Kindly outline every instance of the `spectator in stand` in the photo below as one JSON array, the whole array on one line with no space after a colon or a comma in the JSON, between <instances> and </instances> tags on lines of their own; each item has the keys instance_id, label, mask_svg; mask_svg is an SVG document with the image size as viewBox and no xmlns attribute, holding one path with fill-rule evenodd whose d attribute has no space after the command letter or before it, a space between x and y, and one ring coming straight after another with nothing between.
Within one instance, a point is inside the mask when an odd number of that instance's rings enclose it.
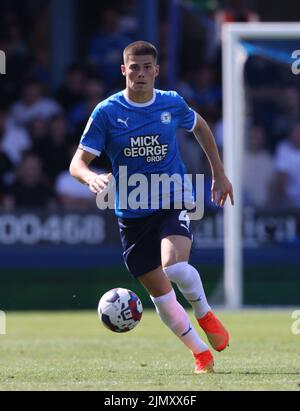
<instances>
[{"instance_id":1,"label":"spectator in stand","mask_svg":"<svg viewBox=\"0 0 300 411\"><path fill-rule=\"evenodd\" d=\"M34 54L34 59L32 67L30 70L31 74L47 89L51 83L50 60L49 52L48 48L44 47L38 47Z\"/></svg>"},{"instance_id":2,"label":"spectator in stand","mask_svg":"<svg viewBox=\"0 0 300 411\"><path fill-rule=\"evenodd\" d=\"M254 10L250 8L248 2L244 0L229 0L225 6L226 7L221 7L216 10L215 17L217 22L220 26L224 23L239 22L255 22L260 20L259 16Z\"/></svg>"},{"instance_id":3,"label":"spectator in stand","mask_svg":"<svg viewBox=\"0 0 300 411\"><path fill-rule=\"evenodd\" d=\"M52 98L46 97L43 95L42 86L38 81L34 79L30 79L24 86L22 93L22 98L14 104L11 110L10 117L10 121L12 124L24 126L30 121L35 118L38 117L45 119L48 119L55 115L60 113L62 110L59 104Z\"/></svg>"},{"instance_id":4,"label":"spectator in stand","mask_svg":"<svg viewBox=\"0 0 300 411\"><path fill-rule=\"evenodd\" d=\"M88 209L94 209L96 206L96 197L89 189L87 185L83 185L73 178L70 174L68 167L71 160L78 146L72 145L69 149L68 165L66 166L65 170L60 173L57 177L55 183L55 188L56 196L60 204L64 210L71 211L84 211ZM105 172L105 170L96 170L97 173Z\"/></svg>"},{"instance_id":5,"label":"spectator in stand","mask_svg":"<svg viewBox=\"0 0 300 411\"><path fill-rule=\"evenodd\" d=\"M271 187L274 177L274 160L271 154L266 148L266 136L264 128L259 126L254 126L249 129L247 143L247 148L244 155L243 174L244 204L258 208L271 207L270 199Z\"/></svg>"},{"instance_id":6,"label":"spectator in stand","mask_svg":"<svg viewBox=\"0 0 300 411\"><path fill-rule=\"evenodd\" d=\"M203 159L203 153L196 140L193 135L191 135L185 131L179 130L177 134L177 139L181 157L183 161L187 166L187 172L191 174L196 174L200 172Z\"/></svg>"},{"instance_id":7,"label":"spectator in stand","mask_svg":"<svg viewBox=\"0 0 300 411\"><path fill-rule=\"evenodd\" d=\"M4 205L6 209L25 208L52 208L55 204L55 200L53 190L49 182L43 173L41 159L32 152L25 152L23 155L22 161L15 174L15 182L7 186L5 192Z\"/></svg>"},{"instance_id":8,"label":"spectator in stand","mask_svg":"<svg viewBox=\"0 0 300 411\"><path fill-rule=\"evenodd\" d=\"M62 85L58 90L56 96L58 101L64 108L67 112L72 109L75 105L79 104L84 98L84 92L86 80L86 73L84 67L78 64L73 64L75 65L70 66L66 74L64 81Z\"/></svg>"},{"instance_id":9,"label":"spectator in stand","mask_svg":"<svg viewBox=\"0 0 300 411\"><path fill-rule=\"evenodd\" d=\"M3 149L2 144L2 134L0 130L0 205L2 201L2 199L3 193L5 181L6 181L6 177L13 171L14 167L13 163L9 157ZM0 128L1 130L1 113L0 115Z\"/></svg>"},{"instance_id":10,"label":"spectator in stand","mask_svg":"<svg viewBox=\"0 0 300 411\"><path fill-rule=\"evenodd\" d=\"M91 37L88 48L88 57L89 61L98 67L99 73L104 82L109 89L114 88L121 78L120 71L120 67L122 63L122 51L131 40L128 36L125 35L120 26L120 16L118 10L111 7L101 12L101 16L100 27L97 33L96 33Z\"/></svg>"},{"instance_id":11,"label":"spectator in stand","mask_svg":"<svg viewBox=\"0 0 300 411\"><path fill-rule=\"evenodd\" d=\"M275 161L276 169L276 185L274 188L273 196L275 202L277 199L277 206L280 208L300 209L300 130L300 119L292 125L288 138L280 143L277 148Z\"/></svg>"},{"instance_id":12,"label":"spectator in stand","mask_svg":"<svg viewBox=\"0 0 300 411\"><path fill-rule=\"evenodd\" d=\"M65 169L67 166L67 162L65 155L69 147L71 140L71 138L68 132L68 126L65 117L61 115L57 115L47 121L40 118L33 119L29 124L28 129L32 142L31 149L36 155L42 159L46 175L53 181L58 173Z\"/></svg>"},{"instance_id":13,"label":"spectator in stand","mask_svg":"<svg viewBox=\"0 0 300 411\"><path fill-rule=\"evenodd\" d=\"M66 155L69 149L71 140L71 136L68 132L68 127L67 122L65 117L61 115L57 115L51 119L49 123L47 143L46 154L44 158L44 167L46 175L54 181L54 180L59 173L67 169L69 164Z\"/></svg>"},{"instance_id":14,"label":"spectator in stand","mask_svg":"<svg viewBox=\"0 0 300 411\"><path fill-rule=\"evenodd\" d=\"M245 65L245 78L247 98L252 117L254 122L262 125L266 131L268 141L268 145L273 151L278 143L286 133L292 123L298 118L300 110L300 97L296 87L286 83L290 81L290 75L291 71L289 65L277 64L271 59L263 56L254 55L249 57Z\"/></svg>"},{"instance_id":15,"label":"spectator in stand","mask_svg":"<svg viewBox=\"0 0 300 411\"><path fill-rule=\"evenodd\" d=\"M222 93L221 86L216 83L216 77L213 66L208 65L204 65L198 69L195 73L193 77L194 99L197 104L204 115L207 117L216 119L218 117L219 107L221 103Z\"/></svg>"},{"instance_id":16,"label":"spectator in stand","mask_svg":"<svg viewBox=\"0 0 300 411\"><path fill-rule=\"evenodd\" d=\"M280 140L281 138L290 127L291 124L298 120L300 112L300 93L295 87L291 86L284 87L280 91L280 96L281 97L277 96L277 103L280 107L279 113L274 114L273 122L274 136L276 137L276 141Z\"/></svg>"},{"instance_id":17,"label":"spectator in stand","mask_svg":"<svg viewBox=\"0 0 300 411\"><path fill-rule=\"evenodd\" d=\"M205 47L203 48L204 58L204 62L213 62L216 60L217 56L220 46L220 41L217 24L215 16L216 11L219 7L219 0L190 0L184 4L183 2L185 8L189 10L191 16L192 14L197 20L196 25L203 30L203 35L205 38Z\"/></svg>"},{"instance_id":18,"label":"spectator in stand","mask_svg":"<svg viewBox=\"0 0 300 411\"><path fill-rule=\"evenodd\" d=\"M232 22L244 22L259 21L259 15L252 9L250 7L247 0L230 0L226 1L216 0L190 0L185 2L181 2L185 10L189 11L187 20L184 24L184 26L194 30L194 36L197 35L197 43L201 45L201 54L203 58L202 62L210 62L220 64L219 60L221 56L221 31L223 23ZM192 60L196 60L192 56ZM201 37L205 40L204 43Z\"/></svg>"},{"instance_id":19,"label":"spectator in stand","mask_svg":"<svg viewBox=\"0 0 300 411\"><path fill-rule=\"evenodd\" d=\"M102 99L104 99L104 86L102 82L97 78L90 78L87 82L84 89L85 99L81 102L76 105L70 112L68 117L69 123L72 129L75 130L78 125L85 123L89 119L90 114Z\"/></svg>"},{"instance_id":20,"label":"spectator in stand","mask_svg":"<svg viewBox=\"0 0 300 411\"><path fill-rule=\"evenodd\" d=\"M27 129L29 133L31 141L31 151L32 151L41 158L43 159L47 156L48 136L48 121L40 117L36 117L31 120L28 124Z\"/></svg>"},{"instance_id":21,"label":"spectator in stand","mask_svg":"<svg viewBox=\"0 0 300 411\"><path fill-rule=\"evenodd\" d=\"M9 125L9 117L8 110L4 107L0 107L0 135L1 147L2 151L7 155L10 160L14 165L18 165L21 160L21 156L23 151L31 147L31 143L30 138L28 134L24 128L18 127L14 125Z\"/></svg>"}]
</instances>

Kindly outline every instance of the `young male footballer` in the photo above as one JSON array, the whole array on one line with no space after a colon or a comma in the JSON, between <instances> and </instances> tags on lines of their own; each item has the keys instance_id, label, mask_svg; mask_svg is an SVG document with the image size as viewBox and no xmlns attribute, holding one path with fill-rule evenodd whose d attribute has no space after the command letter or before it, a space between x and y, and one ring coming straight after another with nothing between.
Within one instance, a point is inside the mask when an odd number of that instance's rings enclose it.
<instances>
[{"instance_id":1,"label":"young male footballer","mask_svg":"<svg viewBox=\"0 0 300 411\"><path fill-rule=\"evenodd\" d=\"M211 166L212 174L211 196L213 201L219 206L223 207L228 196L234 205L232 186L225 174L212 133L204 119L187 105L183 98L174 91L162 91L154 88L155 79L159 73L157 62L157 49L151 44L144 41L137 41L127 46L123 52L124 63L121 67L122 74L126 79L126 88L99 103L91 115L70 166L70 174L82 183L89 185L91 191L97 194L105 189L112 176L108 174L98 175L90 170L89 166L93 159L104 150L112 162L113 176L116 182L116 199L115 212L118 220L125 264L133 276L138 279L147 290L161 319L187 347L194 356L195 373L213 372L214 359L206 343L201 340L194 328L190 323L187 313L177 300L171 282L176 283L179 289L192 307L199 324L206 334L210 344L216 351L222 351L227 347L229 340L228 332L214 314L208 304L198 271L188 262L192 243L192 235L189 225L189 219L185 208L179 209L174 207L175 193L188 184L184 178L186 170L179 153L176 141L176 129L183 128L193 133L206 154ZM170 176L175 174L180 177L166 194L161 187L156 193L146 189L144 194L149 194L149 198L143 198L144 207L135 207L121 201L120 190L129 181L119 181L121 167L126 167L127 179L142 174L151 187L151 176L164 174ZM184 187L187 197L195 195L190 187ZM134 188L130 183L127 188L129 197ZM167 199L171 207L164 208Z\"/></svg>"}]
</instances>

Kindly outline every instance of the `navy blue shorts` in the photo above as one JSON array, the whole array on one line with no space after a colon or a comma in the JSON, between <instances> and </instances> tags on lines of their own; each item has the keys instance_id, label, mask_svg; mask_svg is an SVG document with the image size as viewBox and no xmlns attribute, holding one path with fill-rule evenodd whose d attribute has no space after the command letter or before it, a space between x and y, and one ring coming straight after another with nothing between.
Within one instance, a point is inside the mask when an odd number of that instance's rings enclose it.
<instances>
[{"instance_id":1,"label":"navy blue shorts","mask_svg":"<svg viewBox=\"0 0 300 411\"><path fill-rule=\"evenodd\" d=\"M161 240L166 237L172 235L180 235L192 239L192 234L189 225L189 220L186 216L186 210L177 210L160 210L146 217L126 219L122 218L118 218L119 229L123 250L123 256L127 269L134 277L138 277L161 266Z\"/></svg>"}]
</instances>

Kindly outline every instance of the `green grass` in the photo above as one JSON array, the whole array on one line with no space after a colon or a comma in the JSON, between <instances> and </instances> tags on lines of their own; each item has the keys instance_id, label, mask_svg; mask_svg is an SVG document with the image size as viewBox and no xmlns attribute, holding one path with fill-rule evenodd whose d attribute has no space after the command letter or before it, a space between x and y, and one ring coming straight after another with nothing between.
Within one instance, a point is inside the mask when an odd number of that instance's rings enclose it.
<instances>
[{"instance_id":1,"label":"green grass","mask_svg":"<svg viewBox=\"0 0 300 411\"><path fill-rule=\"evenodd\" d=\"M99 322L96 312L48 312L6 313L7 335L0 335L0 390L99 390L103 391L156 390L192 391L203 390L300 390L300 335L293 335L291 331L293 309L282 311L262 311L220 312L219 315L231 332L231 345L224 353L215 353L216 373L211 375L194 375L193 370L193 363L191 355L185 348L160 321L153 310L145 311L140 325L133 331L123 334L115 334L104 328Z\"/></svg>"}]
</instances>

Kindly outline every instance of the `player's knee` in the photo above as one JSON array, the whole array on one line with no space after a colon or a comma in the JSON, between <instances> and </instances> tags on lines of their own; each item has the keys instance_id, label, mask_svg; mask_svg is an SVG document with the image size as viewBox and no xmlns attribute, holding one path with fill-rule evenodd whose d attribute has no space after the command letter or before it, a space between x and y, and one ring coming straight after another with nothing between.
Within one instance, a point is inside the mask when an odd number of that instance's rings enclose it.
<instances>
[{"instance_id":1,"label":"player's knee","mask_svg":"<svg viewBox=\"0 0 300 411\"><path fill-rule=\"evenodd\" d=\"M189 265L187 261L182 261L184 262L179 262L163 267L163 270L167 276L170 280L171 281L176 283L182 281L187 275Z\"/></svg>"},{"instance_id":2,"label":"player's knee","mask_svg":"<svg viewBox=\"0 0 300 411\"><path fill-rule=\"evenodd\" d=\"M183 262L187 262L188 257L186 252L184 251L186 250L173 249L163 253L162 266L165 267L174 266L172 265L178 264Z\"/></svg>"},{"instance_id":3,"label":"player's knee","mask_svg":"<svg viewBox=\"0 0 300 411\"><path fill-rule=\"evenodd\" d=\"M199 276L199 274L197 270L186 261L184 262L180 262L170 266L164 267L163 269L169 280L181 287L189 287L192 283L193 285L195 281Z\"/></svg>"}]
</instances>

